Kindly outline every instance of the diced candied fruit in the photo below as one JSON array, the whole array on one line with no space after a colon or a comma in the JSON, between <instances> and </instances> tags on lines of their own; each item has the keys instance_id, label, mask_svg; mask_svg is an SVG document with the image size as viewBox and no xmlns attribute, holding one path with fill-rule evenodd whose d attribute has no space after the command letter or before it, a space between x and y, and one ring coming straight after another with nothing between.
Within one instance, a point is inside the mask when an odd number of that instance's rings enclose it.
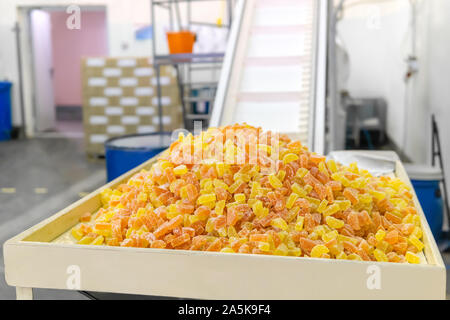
<instances>
[{"instance_id":1,"label":"diced candied fruit","mask_svg":"<svg viewBox=\"0 0 450 320\"><path fill-rule=\"evenodd\" d=\"M333 215L341 210L339 205L337 204L332 204L332 205L327 207L323 212L324 216L329 216Z\"/></svg>"},{"instance_id":2,"label":"diced candied fruit","mask_svg":"<svg viewBox=\"0 0 450 320\"><path fill-rule=\"evenodd\" d=\"M288 229L288 226L286 222L283 218L276 218L271 221L271 225L277 228L281 229L285 231Z\"/></svg>"},{"instance_id":3,"label":"diced candied fruit","mask_svg":"<svg viewBox=\"0 0 450 320\"><path fill-rule=\"evenodd\" d=\"M97 235L95 234L91 234L91 233L86 235L77 242L77 244L81 244L85 245L90 244L97 238Z\"/></svg>"},{"instance_id":4,"label":"diced candied fruit","mask_svg":"<svg viewBox=\"0 0 450 320\"><path fill-rule=\"evenodd\" d=\"M307 196L308 192L299 185L296 183L294 183L291 187L292 191L298 195L298 196L303 198Z\"/></svg>"},{"instance_id":5,"label":"diced candied fruit","mask_svg":"<svg viewBox=\"0 0 450 320\"><path fill-rule=\"evenodd\" d=\"M206 194L199 196L197 199L197 204L202 205L212 202L215 202L216 200L216 195L214 194Z\"/></svg>"},{"instance_id":6,"label":"diced candied fruit","mask_svg":"<svg viewBox=\"0 0 450 320\"><path fill-rule=\"evenodd\" d=\"M359 255L355 253L351 253L353 254L349 254L347 257L347 260L364 261L363 260L360 255Z\"/></svg>"},{"instance_id":7,"label":"diced candied fruit","mask_svg":"<svg viewBox=\"0 0 450 320\"><path fill-rule=\"evenodd\" d=\"M288 255L291 256L297 257L301 256L302 252L302 250L301 249L297 247L292 247L294 248L288 249Z\"/></svg>"},{"instance_id":8,"label":"diced candied fruit","mask_svg":"<svg viewBox=\"0 0 450 320\"><path fill-rule=\"evenodd\" d=\"M303 230L304 222L304 217L302 216L298 216L297 221L295 225L295 230L297 231L301 231Z\"/></svg>"},{"instance_id":9,"label":"diced candied fruit","mask_svg":"<svg viewBox=\"0 0 450 320\"><path fill-rule=\"evenodd\" d=\"M347 258L347 256L344 252L340 252L336 257L336 259L342 260L346 260Z\"/></svg>"},{"instance_id":10,"label":"diced candied fruit","mask_svg":"<svg viewBox=\"0 0 450 320\"><path fill-rule=\"evenodd\" d=\"M290 163L299 159L298 155L297 155L293 153L290 153L286 154L283 158L283 162L286 164Z\"/></svg>"},{"instance_id":11,"label":"diced candied fruit","mask_svg":"<svg viewBox=\"0 0 450 320\"><path fill-rule=\"evenodd\" d=\"M311 152L298 141L292 141L286 136L279 136L245 124L210 129L197 135L181 135L157 161L150 170L142 170L114 189L105 188L100 192L101 208L96 212L80 216L80 224L71 229L71 234L79 244L150 248L202 250L230 253L248 253L300 257L303 253L308 257L371 261L420 263L419 253L424 249L421 219L414 205L413 194L408 186L399 179L386 176L374 177L366 170L360 169L355 163L345 166ZM225 153L223 159L215 159L216 150L222 148ZM196 154L189 154L194 149Z\"/></svg>"},{"instance_id":12,"label":"diced candied fruit","mask_svg":"<svg viewBox=\"0 0 450 320\"><path fill-rule=\"evenodd\" d=\"M387 256L386 255L383 251L379 249L375 249L373 252L373 254L376 260L380 262L387 262L388 260Z\"/></svg>"},{"instance_id":13,"label":"diced candied fruit","mask_svg":"<svg viewBox=\"0 0 450 320\"><path fill-rule=\"evenodd\" d=\"M299 195L295 193L291 193L291 194L288 199L286 203L286 208L291 209L294 205L295 201L298 199Z\"/></svg>"},{"instance_id":14,"label":"diced candied fruit","mask_svg":"<svg viewBox=\"0 0 450 320\"><path fill-rule=\"evenodd\" d=\"M262 201L258 200L252 205L252 209L256 217L261 218L259 219L266 217L268 213L268 210L265 210L264 206L263 208L263 204Z\"/></svg>"},{"instance_id":15,"label":"diced candied fruit","mask_svg":"<svg viewBox=\"0 0 450 320\"><path fill-rule=\"evenodd\" d=\"M409 251L405 254L406 261L411 264L420 264L420 257L415 254Z\"/></svg>"},{"instance_id":16,"label":"diced candied fruit","mask_svg":"<svg viewBox=\"0 0 450 320\"><path fill-rule=\"evenodd\" d=\"M240 203L244 203L246 201L246 197L245 194L241 193L237 194L234 194L234 198L236 202Z\"/></svg>"},{"instance_id":17,"label":"diced candied fruit","mask_svg":"<svg viewBox=\"0 0 450 320\"><path fill-rule=\"evenodd\" d=\"M275 255L286 256L288 255L289 251L288 247L283 243L282 243L275 249L274 253Z\"/></svg>"},{"instance_id":18,"label":"diced candied fruit","mask_svg":"<svg viewBox=\"0 0 450 320\"><path fill-rule=\"evenodd\" d=\"M91 245L99 245L103 244L104 240L104 237L100 235L94 239L91 243Z\"/></svg>"},{"instance_id":19,"label":"diced candied fruit","mask_svg":"<svg viewBox=\"0 0 450 320\"><path fill-rule=\"evenodd\" d=\"M271 186L276 189L281 188L283 185L281 181L280 181L276 175L272 174L270 174L268 179Z\"/></svg>"},{"instance_id":20,"label":"diced candied fruit","mask_svg":"<svg viewBox=\"0 0 450 320\"><path fill-rule=\"evenodd\" d=\"M78 228L73 228L71 231L71 235L77 240L81 240L79 239L83 238L84 233Z\"/></svg>"},{"instance_id":21,"label":"diced candied fruit","mask_svg":"<svg viewBox=\"0 0 450 320\"><path fill-rule=\"evenodd\" d=\"M176 175L183 175L187 173L188 171L187 167L184 165L180 165L178 166L173 169L173 173Z\"/></svg>"},{"instance_id":22,"label":"diced candied fruit","mask_svg":"<svg viewBox=\"0 0 450 320\"><path fill-rule=\"evenodd\" d=\"M318 211L316 212L323 213L327 207L328 203L328 200L324 199L325 200L322 200L316 210Z\"/></svg>"},{"instance_id":23,"label":"diced candied fruit","mask_svg":"<svg viewBox=\"0 0 450 320\"><path fill-rule=\"evenodd\" d=\"M305 168L299 168L296 173L296 176L300 178L303 178L309 171Z\"/></svg>"},{"instance_id":24,"label":"diced candied fruit","mask_svg":"<svg viewBox=\"0 0 450 320\"><path fill-rule=\"evenodd\" d=\"M345 223L341 220L333 217L331 216L327 216L326 219L325 219L328 226L334 229L339 229L343 228Z\"/></svg>"},{"instance_id":25,"label":"diced candied fruit","mask_svg":"<svg viewBox=\"0 0 450 320\"><path fill-rule=\"evenodd\" d=\"M222 248L220 251L220 252L225 253L235 253L235 252L232 248L228 247L224 247L226 248Z\"/></svg>"},{"instance_id":26,"label":"diced candied fruit","mask_svg":"<svg viewBox=\"0 0 450 320\"><path fill-rule=\"evenodd\" d=\"M84 213L80 218L79 221L82 222L89 222L91 219L91 213L89 212Z\"/></svg>"},{"instance_id":27,"label":"diced candied fruit","mask_svg":"<svg viewBox=\"0 0 450 320\"><path fill-rule=\"evenodd\" d=\"M375 237L377 240L378 241L383 241L385 239L386 233L384 230L380 229L379 229L375 235Z\"/></svg>"},{"instance_id":28,"label":"diced candied fruit","mask_svg":"<svg viewBox=\"0 0 450 320\"><path fill-rule=\"evenodd\" d=\"M314 258L318 258L322 257L323 254L327 254L329 251L328 247L327 247L324 245L315 245L311 251L311 257Z\"/></svg>"},{"instance_id":29,"label":"diced candied fruit","mask_svg":"<svg viewBox=\"0 0 450 320\"><path fill-rule=\"evenodd\" d=\"M327 161L327 166L329 170L333 173L337 172L337 166L335 161L331 159Z\"/></svg>"},{"instance_id":30,"label":"diced candied fruit","mask_svg":"<svg viewBox=\"0 0 450 320\"><path fill-rule=\"evenodd\" d=\"M416 247L418 251L422 251L424 247L424 245L415 235L411 234L408 239L410 243Z\"/></svg>"},{"instance_id":31,"label":"diced candied fruit","mask_svg":"<svg viewBox=\"0 0 450 320\"><path fill-rule=\"evenodd\" d=\"M351 188L346 188L343 193L344 196L353 204L357 204L359 200L357 191Z\"/></svg>"}]
</instances>

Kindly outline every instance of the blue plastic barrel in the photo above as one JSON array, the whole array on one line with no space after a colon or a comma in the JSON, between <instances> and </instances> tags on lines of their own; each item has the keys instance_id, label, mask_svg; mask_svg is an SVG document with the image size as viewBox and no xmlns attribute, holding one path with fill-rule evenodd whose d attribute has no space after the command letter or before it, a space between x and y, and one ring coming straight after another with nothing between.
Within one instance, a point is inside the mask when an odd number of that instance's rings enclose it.
<instances>
[{"instance_id":1,"label":"blue plastic barrel","mask_svg":"<svg viewBox=\"0 0 450 320\"><path fill-rule=\"evenodd\" d=\"M442 173L440 169L421 165L407 165L406 169L426 217L431 230L436 240L440 239L442 234L443 218L443 202L440 187L440 182L442 178Z\"/></svg>"},{"instance_id":2,"label":"blue plastic barrel","mask_svg":"<svg viewBox=\"0 0 450 320\"><path fill-rule=\"evenodd\" d=\"M105 142L105 152L107 176L107 180L111 181L153 157L168 148L171 142L171 133L151 133L147 134L130 135L114 138L113 138Z\"/></svg>"},{"instance_id":3,"label":"blue plastic barrel","mask_svg":"<svg viewBox=\"0 0 450 320\"><path fill-rule=\"evenodd\" d=\"M11 137L12 126L11 109L11 92L12 82L0 82L0 141L5 140L9 140Z\"/></svg>"}]
</instances>

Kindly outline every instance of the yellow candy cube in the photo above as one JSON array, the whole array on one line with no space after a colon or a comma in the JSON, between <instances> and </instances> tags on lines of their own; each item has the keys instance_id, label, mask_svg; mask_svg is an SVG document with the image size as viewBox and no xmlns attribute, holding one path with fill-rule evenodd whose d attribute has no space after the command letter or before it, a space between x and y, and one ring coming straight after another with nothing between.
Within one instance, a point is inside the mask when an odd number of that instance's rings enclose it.
<instances>
[{"instance_id":1,"label":"yellow candy cube","mask_svg":"<svg viewBox=\"0 0 450 320\"><path fill-rule=\"evenodd\" d=\"M326 232L326 231L323 225L319 225L314 228L314 232L320 237L322 237Z\"/></svg>"},{"instance_id":2,"label":"yellow candy cube","mask_svg":"<svg viewBox=\"0 0 450 320\"><path fill-rule=\"evenodd\" d=\"M256 216L259 218L263 218L266 217L269 213L269 209L262 206L262 201L261 204L257 203L256 210L258 211L254 211Z\"/></svg>"},{"instance_id":3,"label":"yellow candy cube","mask_svg":"<svg viewBox=\"0 0 450 320\"><path fill-rule=\"evenodd\" d=\"M324 242L328 242L333 240L337 238L338 234L339 234L337 230L334 230L323 234L322 237L322 239Z\"/></svg>"},{"instance_id":4,"label":"yellow candy cube","mask_svg":"<svg viewBox=\"0 0 450 320\"><path fill-rule=\"evenodd\" d=\"M259 192L261 188L261 186L259 182L254 181L253 183L252 181L252 184L250 198L254 198L259 195Z\"/></svg>"},{"instance_id":5,"label":"yellow candy cube","mask_svg":"<svg viewBox=\"0 0 450 320\"><path fill-rule=\"evenodd\" d=\"M363 259L357 254L353 253L347 256L347 260L359 261L363 261Z\"/></svg>"},{"instance_id":6,"label":"yellow candy cube","mask_svg":"<svg viewBox=\"0 0 450 320\"><path fill-rule=\"evenodd\" d=\"M304 222L304 217L302 216L298 216L297 221L295 225L295 230L297 231L301 231L303 230Z\"/></svg>"},{"instance_id":7,"label":"yellow candy cube","mask_svg":"<svg viewBox=\"0 0 450 320\"><path fill-rule=\"evenodd\" d=\"M411 264L420 264L420 260L419 256L409 251L405 254L406 261Z\"/></svg>"},{"instance_id":8,"label":"yellow candy cube","mask_svg":"<svg viewBox=\"0 0 450 320\"><path fill-rule=\"evenodd\" d=\"M283 158L283 162L286 164L287 164L294 161L298 160L299 158L296 154L292 153L290 153L286 154Z\"/></svg>"},{"instance_id":9,"label":"yellow candy cube","mask_svg":"<svg viewBox=\"0 0 450 320\"><path fill-rule=\"evenodd\" d=\"M218 187L222 188L226 190L228 190L228 188L229 188L227 184L221 180L217 179L214 179L213 183L214 187Z\"/></svg>"},{"instance_id":10,"label":"yellow candy cube","mask_svg":"<svg viewBox=\"0 0 450 320\"><path fill-rule=\"evenodd\" d=\"M415 235L411 234L408 239L410 243L416 247L419 252L423 250L424 246L424 245Z\"/></svg>"},{"instance_id":11,"label":"yellow candy cube","mask_svg":"<svg viewBox=\"0 0 450 320\"><path fill-rule=\"evenodd\" d=\"M91 244L94 240L96 238L94 238L90 236L84 236L84 237L80 239L77 243L77 244L81 244L86 245Z\"/></svg>"},{"instance_id":12,"label":"yellow candy cube","mask_svg":"<svg viewBox=\"0 0 450 320\"><path fill-rule=\"evenodd\" d=\"M351 206L351 202L348 200L338 200L340 201L336 201L334 202L340 206L340 210L343 211L344 211L350 208Z\"/></svg>"},{"instance_id":13,"label":"yellow candy cube","mask_svg":"<svg viewBox=\"0 0 450 320\"><path fill-rule=\"evenodd\" d=\"M322 256L323 255L328 253L329 251L329 249L324 245L315 245L311 251L311 257L314 258L321 258Z\"/></svg>"},{"instance_id":14,"label":"yellow candy cube","mask_svg":"<svg viewBox=\"0 0 450 320\"><path fill-rule=\"evenodd\" d=\"M329 170L333 173L337 172L337 166L335 161L331 159L327 161L327 166Z\"/></svg>"},{"instance_id":15,"label":"yellow candy cube","mask_svg":"<svg viewBox=\"0 0 450 320\"><path fill-rule=\"evenodd\" d=\"M246 198L245 194L241 193L237 194L235 194L234 197L235 201L239 203L245 203L246 199Z\"/></svg>"},{"instance_id":16,"label":"yellow candy cube","mask_svg":"<svg viewBox=\"0 0 450 320\"><path fill-rule=\"evenodd\" d=\"M226 237L227 235L227 229L228 228L224 227L217 230L217 231L221 237Z\"/></svg>"},{"instance_id":17,"label":"yellow candy cube","mask_svg":"<svg viewBox=\"0 0 450 320\"><path fill-rule=\"evenodd\" d=\"M340 211L341 210L340 205L336 204L332 204L332 205L327 207L323 212L323 215L326 216L330 216Z\"/></svg>"},{"instance_id":18,"label":"yellow candy cube","mask_svg":"<svg viewBox=\"0 0 450 320\"><path fill-rule=\"evenodd\" d=\"M413 235L417 237L419 239L421 239L423 237L423 233L422 229L418 226L416 226L412 234Z\"/></svg>"},{"instance_id":19,"label":"yellow candy cube","mask_svg":"<svg viewBox=\"0 0 450 320\"><path fill-rule=\"evenodd\" d=\"M309 171L305 168L299 168L296 173L296 176L300 178L303 178Z\"/></svg>"},{"instance_id":20,"label":"yellow candy cube","mask_svg":"<svg viewBox=\"0 0 450 320\"><path fill-rule=\"evenodd\" d=\"M283 181L285 177L286 173L287 172L283 170L279 170L278 174L275 176L281 181Z\"/></svg>"},{"instance_id":21,"label":"yellow candy cube","mask_svg":"<svg viewBox=\"0 0 450 320\"><path fill-rule=\"evenodd\" d=\"M288 255L289 251L288 247L283 243L281 243L276 249L274 252L275 255L286 256Z\"/></svg>"},{"instance_id":22,"label":"yellow candy cube","mask_svg":"<svg viewBox=\"0 0 450 320\"><path fill-rule=\"evenodd\" d=\"M270 185L275 189L281 188L283 185L281 181L273 174L272 174L268 177Z\"/></svg>"},{"instance_id":23,"label":"yellow candy cube","mask_svg":"<svg viewBox=\"0 0 450 320\"><path fill-rule=\"evenodd\" d=\"M240 187L243 182L244 184L244 181L240 179L239 179L234 182L234 183L229 186L228 191L232 193L233 193Z\"/></svg>"},{"instance_id":24,"label":"yellow candy cube","mask_svg":"<svg viewBox=\"0 0 450 320\"><path fill-rule=\"evenodd\" d=\"M289 249L288 254L290 256L298 257L301 256L302 252L300 248L296 247L295 247L291 249Z\"/></svg>"},{"instance_id":25,"label":"yellow candy cube","mask_svg":"<svg viewBox=\"0 0 450 320\"><path fill-rule=\"evenodd\" d=\"M191 225L196 222L201 220L200 217L199 217L195 215L188 215L189 225Z\"/></svg>"},{"instance_id":26,"label":"yellow candy cube","mask_svg":"<svg viewBox=\"0 0 450 320\"><path fill-rule=\"evenodd\" d=\"M329 176L329 173L327 168L325 162L320 162L318 166L319 171L327 176Z\"/></svg>"},{"instance_id":27,"label":"yellow candy cube","mask_svg":"<svg viewBox=\"0 0 450 320\"><path fill-rule=\"evenodd\" d=\"M215 202L216 200L216 195L214 194L206 194L199 196L197 199L197 204L202 205L212 202Z\"/></svg>"},{"instance_id":28,"label":"yellow candy cube","mask_svg":"<svg viewBox=\"0 0 450 320\"><path fill-rule=\"evenodd\" d=\"M343 225L345 224L344 221L335 218L331 216L327 216L326 218L326 222L328 226L334 229L340 229L345 226Z\"/></svg>"},{"instance_id":29,"label":"yellow candy cube","mask_svg":"<svg viewBox=\"0 0 450 320\"><path fill-rule=\"evenodd\" d=\"M347 258L347 256L344 252L340 252L336 257L336 259L342 260L346 260Z\"/></svg>"},{"instance_id":30,"label":"yellow candy cube","mask_svg":"<svg viewBox=\"0 0 450 320\"><path fill-rule=\"evenodd\" d=\"M206 232L210 233L214 231L214 221L213 219L209 219L206 224L205 228Z\"/></svg>"},{"instance_id":31,"label":"yellow candy cube","mask_svg":"<svg viewBox=\"0 0 450 320\"><path fill-rule=\"evenodd\" d=\"M375 237L378 241L383 241L386 235L386 232L384 230L380 229L376 232Z\"/></svg>"},{"instance_id":32,"label":"yellow candy cube","mask_svg":"<svg viewBox=\"0 0 450 320\"><path fill-rule=\"evenodd\" d=\"M291 209L293 206L296 200L298 199L299 195L295 193L291 193L286 203L286 208Z\"/></svg>"},{"instance_id":33,"label":"yellow candy cube","mask_svg":"<svg viewBox=\"0 0 450 320\"><path fill-rule=\"evenodd\" d=\"M100 235L94 239L90 244L93 245L99 245L103 244L104 240L104 237Z\"/></svg>"},{"instance_id":34,"label":"yellow candy cube","mask_svg":"<svg viewBox=\"0 0 450 320\"><path fill-rule=\"evenodd\" d=\"M225 172L225 164L223 163L217 163L216 165L216 169L218 177L223 177L223 176Z\"/></svg>"},{"instance_id":35,"label":"yellow candy cube","mask_svg":"<svg viewBox=\"0 0 450 320\"><path fill-rule=\"evenodd\" d=\"M180 165L176 167L173 170L174 174L177 175L183 175L187 173L188 171L187 167L184 165Z\"/></svg>"},{"instance_id":36,"label":"yellow candy cube","mask_svg":"<svg viewBox=\"0 0 450 320\"><path fill-rule=\"evenodd\" d=\"M385 253L379 249L375 249L373 252L373 254L376 260L380 262L388 262L388 259Z\"/></svg>"},{"instance_id":37,"label":"yellow candy cube","mask_svg":"<svg viewBox=\"0 0 450 320\"><path fill-rule=\"evenodd\" d=\"M271 225L280 229L284 231L288 230L288 226L286 222L283 218L276 218L271 221Z\"/></svg>"},{"instance_id":38,"label":"yellow candy cube","mask_svg":"<svg viewBox=\"0 0 450 320\"><path fill-rule=\"evenodd\" d=\"M299 185L296 183L294 183L291 187L292 191L298 195L298 196L303 198L306 197L308 193Z\"/></svg>"},{"instance_id":39,"label":"yellow candy cube","mask_svg":"<svg viewBox=\"0 0 450 320\"><path fill-rule=\"evenodd\" d=\"M322 213L324 212L327 207L328 203L329 202L325 199L321 201L317 209L317 212Z\"/></svg>"},{"instance_id":40,"label":"yellow candy cube","mask_svg":"<svg viewBox=\"0 0 450 320\"><path fill-rule=\"evenodd\" d=\"M72 236L77 240L79 240L83 238L83 234L79 228L73 228L71 231Z\"/></svg>"},{"instance_id":41,"label":"yellow candy cube","mask_svg":"<svg viewBox=\"0 0 450 320\"><path fill-rule=\"evenodd\" d=\"M266 242L261 242L258 244L258 248L263 251L265 252L269 252L270 250L270 244Z\"/></svg>"},{"instance_id":42,"label":"yellow candy cube","mask_svg":"<svg viewBox=\"0 0 450 320\"><path fill-rule=\"evenodd\" d=\"M218 215L222 215L226 204L226 201L224 200L220 200L215 203L215 213Z\"/></svg>"}]
</instances>

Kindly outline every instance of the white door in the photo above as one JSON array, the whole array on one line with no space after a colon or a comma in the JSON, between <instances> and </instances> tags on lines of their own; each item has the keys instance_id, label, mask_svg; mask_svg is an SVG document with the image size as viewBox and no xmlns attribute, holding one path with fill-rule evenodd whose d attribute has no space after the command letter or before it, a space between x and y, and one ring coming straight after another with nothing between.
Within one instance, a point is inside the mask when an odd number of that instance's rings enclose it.
<instances>
[{"instance_id":1,"label":"white door","mask_svg":"<svg viewBox=\"0 0 450 320\"><path fill-rule=\"evenodd\" d=\"M55 125L55 107L52 76L53 77L51 25L50 14L42 10L32 10L30 14L30 22L32 41L32 52L34 68L34 98L35 108L36 130L39 132L54 129Z\"/></svg>"}]
</instances>

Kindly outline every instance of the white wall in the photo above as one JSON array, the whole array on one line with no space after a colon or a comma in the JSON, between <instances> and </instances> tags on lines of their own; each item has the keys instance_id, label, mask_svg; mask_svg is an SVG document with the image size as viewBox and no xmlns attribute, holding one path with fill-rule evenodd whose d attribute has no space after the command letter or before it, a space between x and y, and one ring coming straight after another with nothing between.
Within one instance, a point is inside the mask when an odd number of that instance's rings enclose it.
<instances>
[{"instance_id":1,"label":"white wall","mask_svg":"<svg viewBox=\"0 0 450 320\"><path fill-rule=\"evenodd\" d=\"M404 148L407 155L415 162L422 163L427 160L428 151L424 151L429 140L429 121L427 101L427 72L426 65L427 31L428 17L427 13L429 1L419 0L420 12L418 22L418 52L420 68L419 72L413 79L408 90L404 80L407 68L405 61L411 50L410 13L409 0L402 0L380 1L375 0L361 1L347 0L344 18L338 25L338 31L345 44L350 56L351 68L350 77L347 88L354 97L384 97L388 103L388 119L387 130L389 136L397 146ZM407 113L405 113L405 98L407 102ZM404 128L406 128L406 141Z\"/></svg>"},{"instance_id":2,"label":"white wall","mask_svg":"<svg viewBox=\"0 0 450 320\"><path fill-rule=\"evenodd\" d=\"M145 42L134 41L134 29L137 24L148 24L150 21L150 1L144 0L133 0L133 5L127 0L77 0L76 3L81 6L88 5L99 5L106 6L107 13L109 53L114 56L125 55L149 55L151 48L149 41ZM39 5L44 6L59 6L66 7L72 4L74 1L66 0L42 0L38 2L31 0L2 0L0 3L0 38L2 41L2 45L0 49L0 63L3 65L0 68L0 79L7 79L13 82L14 86L13 93L13 123L16 125L21 123L20 112L18 105L19 98L16 44L15 38L15 34L12 30L18 18L18 7L26 7ZM32 115L31 98L25 96L26 114L27 123L31 123L33 119ZM128 43L128 48L124 49L123 44ZM29 134L32 131L27 130Z\"/></svg>"},{"instance_id":3,"label":"white wall","mask_svg":"<svg viewBox=\"0 0 450 320\"><path fill-rule=\"evenodd\" d=\"M66 7L74 3L80 6L105 6L107 13L109 56L151 56L151 41L135 41L135 29L151 23L150 12L150 0L52 0L1 0L0 5L0 38L2 42L0 49L0 79L7 79L13 82L13 124L18 126L21 122L20 112L18 104L19 99L17 61L15 34L12 29L19 17L18 12L18 7L43 6L49 6ZM214 23L223 11L220 1L207 4L193 6L193 19ZM28 94L25 98L25 108L27 123L32 123L33 117L32 97ZM157 15L158 23L167 24L168 17L159 11ZM31 82L24 78L24 89L30 93ZM164 51L164 37L159 36L162 46ZM27 134L32 135L33 129L28 127ZM25 68L28 67L25 60Z\"/></svg>"},{"instance_id":4,"label":"white wall","mask_svg":"<svg viewBox=\"0 0 450 320\"><path fill-rule=\"evenodd\" d=\"M439 127L445 167L447 183L450 183L450 127L449 123L450 119L450 44L449 40L450 32L450 22L447 15L450 11L450 1L446 0L432 0L430 6L429 54L428 64L429 68L429 102L431 112L435 113Z\"/></svg>"},{"instance_id":5,"label":"white wall","mask_svg":"<svg viewBox=\"0 0 450 320\"><path fill-rule=\"evenodd\" d=\"M378 95L386 98L389 103L389 114L388 133L398 146L403 147L403 129L406 125L407 133L406 153L414 162L430 164L431 154L431 114L435 113L439 128L447 181L450 182L450 43L450 21L448 17L450 6L450 0L418 0L418 25L417 42L419 62L419 72L412 81L409 94L408 118L404 120L404 92L405 86L401 79L406 67L403 62L411 38L405 35L410 14L406 0L380 1L369 1L381 8L380 29L367 29L367 23L370 12L365 5L349 7L348 14L339 26L339 30L346 43L352 60L351 75L348 87L353 94L359 96L369 96Z\"/></svg>"}]
</instances>

